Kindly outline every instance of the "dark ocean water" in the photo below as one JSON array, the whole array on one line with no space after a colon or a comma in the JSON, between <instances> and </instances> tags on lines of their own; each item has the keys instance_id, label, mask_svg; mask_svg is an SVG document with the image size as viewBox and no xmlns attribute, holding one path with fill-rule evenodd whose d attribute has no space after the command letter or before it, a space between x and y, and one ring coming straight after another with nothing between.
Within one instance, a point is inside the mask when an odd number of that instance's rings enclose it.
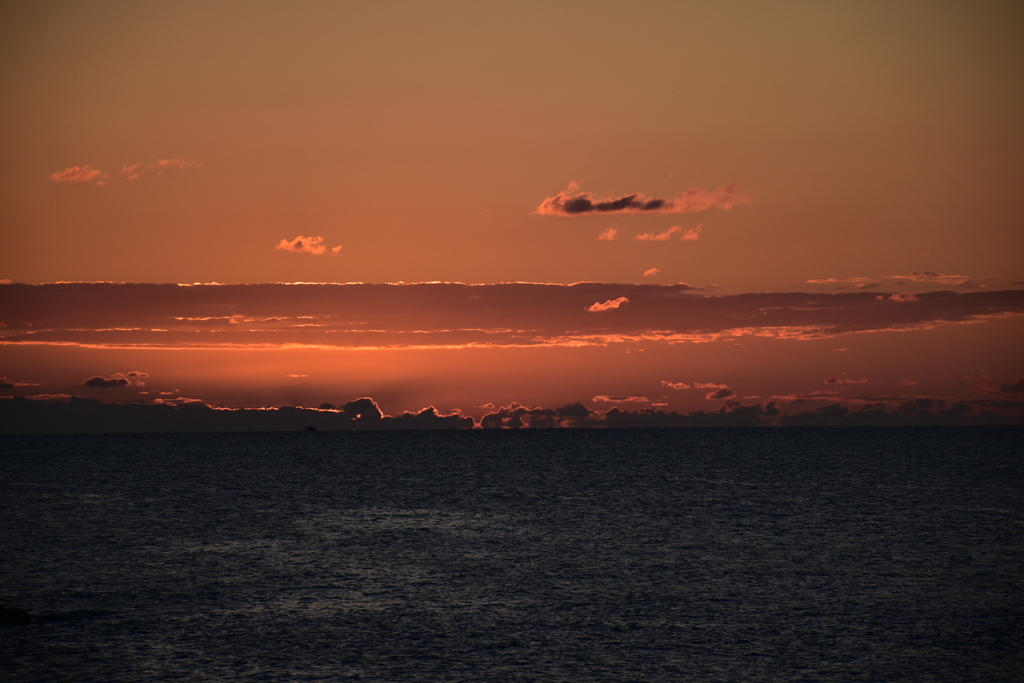
<instances>
[{"instance_id":1,"label":"dark ocean water","mask_svg":"<svg viewBox=\"0 0 1024 683\"><path fill-rule=\"evenodd\" d=\"M37 615L30 625L0 627L0 678L16 681L287 680L444 681L1024 681L1024 432L1019 428L756 429L472 431L0 437L0 601Z\"/></svg>"}]
</instances>

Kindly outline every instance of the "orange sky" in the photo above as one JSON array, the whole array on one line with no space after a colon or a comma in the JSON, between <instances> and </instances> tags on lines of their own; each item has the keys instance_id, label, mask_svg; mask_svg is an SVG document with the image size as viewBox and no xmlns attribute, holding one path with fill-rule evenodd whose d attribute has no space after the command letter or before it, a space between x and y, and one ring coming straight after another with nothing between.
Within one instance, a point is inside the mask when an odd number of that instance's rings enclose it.
<instances>
[{"instance_id":1,"label":"orange sky","mask_svg":"<svg viewBox=\"0 0 1024 683\"><path fill-rule=\"evenodd\" d=\"M57 2L9 3L0 8L3 150L0 172L0 279L6 282L261 283L536 282L563 286L526 295L451 301L439 286L384 302L352 288L365 306L304 309L293 293L265 305L230 290L165 306L129 288L131 305L118 309L119 294L75 302L75 290L0 289L0 395L85 396L120 401L176 397L227 405L320 404L373 395L391 413L430 406L482 415L486 405L584 403L592 409L720 410L727 400L813 409L828 401L894 406L917 395L948 402L1016 401L1021 362L1022 228L1017 199L1024 176L1024 48L1019 39L1024 9L1016 2L373 2ZM644 303L651 290L684 297L679 308ZM119 387L82 387L89 377L124 378L142 372ZM808 305L768 298L772 292L803 293ZM97 315L50 315L58 304ZM331 326L331 343L315 340L319 324ZM577 282L605 283L592 291L563 287ZM859 295L856 311L839 294Z\"/></svg>"}]
</instances>

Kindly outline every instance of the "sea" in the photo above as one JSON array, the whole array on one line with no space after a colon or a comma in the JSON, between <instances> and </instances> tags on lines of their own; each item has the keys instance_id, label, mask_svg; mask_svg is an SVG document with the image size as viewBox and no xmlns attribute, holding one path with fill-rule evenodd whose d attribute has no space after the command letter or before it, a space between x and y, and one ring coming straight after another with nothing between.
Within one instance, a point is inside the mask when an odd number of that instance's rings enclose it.
<instances>
[{"instance_id":1,"label":"sea","mask_svg":"<svg viewBox=\"0 0 1024 683\"><path fill-rule=\"evenodd\" d=\"M0 679L14 681L765 681L1024 681L1024 431L1021 427L785 428L595 429L229 433L0 437L0 603L28 611L32 623L0 626Z\"/></svg>"}]
</instances>

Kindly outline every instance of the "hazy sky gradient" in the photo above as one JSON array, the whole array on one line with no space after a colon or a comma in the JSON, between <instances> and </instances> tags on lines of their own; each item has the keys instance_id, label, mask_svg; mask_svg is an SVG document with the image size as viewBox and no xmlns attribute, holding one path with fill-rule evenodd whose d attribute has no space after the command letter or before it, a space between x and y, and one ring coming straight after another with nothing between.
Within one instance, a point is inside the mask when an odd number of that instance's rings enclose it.
<instances>
[{"instance_id":1,"label":"hazy sky gradient","mask_svg":"<svg viewBox=\"0 0 1024 683\"><path fill-rule=\"evenodd\" d=\"M417 282L689 285L687 297L854 293L887 297L948 290L963 294L1021 289L1024 234L1017 200L1024 177L1024 7L1012 1L846 2L267 2L9 2L0 9L0 122L2 130L0 279L13 282L103 281L144 283ZM136 348L114 361L111 348L12 343L0 347L0 376L60 395L92 376L140 370L163 388L208 401L245 404L392 394L402 410L434 403L466 410L488 402L591 401L596 396L631 396L684 409L704 402L658 382L727 383L739 398L806 394L829 376L884 379L886 396L912 391L958 400L1024 376L1013 349L1021 339L1019 317L803 342L754 337L703 344L497 350L387 350L402 362L364 351L164 351ZM579 316L629 316L634 296L611 292L585 305L632 300ZM773 378L797 361L808 365L775 387ZM582 197L598 210L552 211ZM781 370L753 360L757 356L778 354ZM203 378L172 381L153 368ZM6 319L5 337L28 332ZM644 352L647 365L639 375L631 370ZM838 380L822 390L852 389ZM554 367L568 368L555 387Z\"/></svg>"}]
</instances>

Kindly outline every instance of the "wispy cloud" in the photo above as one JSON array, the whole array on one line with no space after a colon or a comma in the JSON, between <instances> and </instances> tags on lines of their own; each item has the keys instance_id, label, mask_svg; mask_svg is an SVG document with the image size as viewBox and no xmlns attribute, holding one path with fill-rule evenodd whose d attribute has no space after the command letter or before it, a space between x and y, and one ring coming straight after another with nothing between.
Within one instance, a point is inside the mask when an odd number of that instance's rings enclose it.
<instances>
[{"instance_id":1,"label":"wispy cloud","mask_svg":"<svg viewBox=\"0 0 1024 683\"><path fill-rule=\"evenodd\" d=\"M613 241L617 239L619 235L617 228L612 227L605 230L605 231L598 235L597 239L603 241Z\"/></svg>"},{"instance_id":2,"label":"wispy cloud","mask_svg":"<svg viewBox=\"0 0 1024 683\"><path fill-rule=\"evenodd\" d=\"M567 189L552 197L545 198L536 209L536 213L542 215L575 216L593 214L654 212L655 213L687 213L704 211L714 208L729 209L738 204L750 204L751 198L736 183L710 191L699 188L690 188L678 197L669 199L651 198L639 193L625 195L615 198L595 199L591 193L579 191L579 184L573 181Z\"/></svg>"},{"instance_id":3,"label":"wispy cloud","mask_svg":"<svg viewBox=\"0 0 1024 683\"><path fill-rule=\"evenodd\" d=\"M986 287L984 283L992 278L981 278L962 275L945 274L928 271L871 278L861 276L844 278L807 279L806 284L828 287L835 289L843 289L847 287L853 287L857 289L864 289L881 287L887 285L894 286L917 285L929 287L935 286L946 287L969 287L973 286Z\"/></svg>"},{"instance_id":4,"label":"wispy cloud","mask_svg":"<svg viewBox=\"0 0 1024 683\"><path fill-rule=\"evenodd\" d=\"M49 176L52 181L58 183L90 183L100 186L105 186L105 181L110 175L89 165L83 166L74 166L53 173Z\"/></svg>"},{"instance_id":5,"label":"wispy cloud","mask_svg":"<svg viewBox=\"0 0 1024 683\"><path fill-rule=\"evenodd\" d=\"M642 396L616 395L600 395L592 397L592 400L596 402L619 403L649 403L649 398Z\"/></svg>"},{"instance_id":6,"label":"wispy cloud","mask_svg":"<svg viewBox=\"0 0 1024 683\"><path fill-rule=\"evenodd\" d=\"M696 241L701 233L703 229L703 225L699 225L695 227L688 230L682 235L681 239L684 241Z\"/></svg>"},{"instance_id":7,"label":"wispy cloud","mask_svg":"<svg viewBox=\"0 0 1024 683\"><path fill-rule=\"evenodd\" d=\"M678 234L681 241L694 241L698 239L700 234L704 226L698 226L689 229L684 232L682 226L676 225L661 233L644 233L634 236L634 239L640 241L668 241Z\"/></svg>"},{"instance_id":8,"label":"wispy cloud","mask_svg":"<svg viewBox=\"0 0 1024 683\"><path fill-rule=\"evenodd\" d=\"M629 302L628 297L618 297L618 298L607 300L603 302L596 302L586 308L587 312L598 312L617 309L624 304Z\"/></svg>"},{"instance_id":9,"label":"wispy cloud","mask_svg":"<svg viewBox=\"0 0 1024 683\"><path fill-rule=\"evenodd\" d=\"M123 165L117 177L121 180L133 180L147 174L160 175L165 171L170 170L197 169L203 166L203 162L175 157L170 159L159 159L150 163L140 162ZM49 177L53 182L62 183L90 183L99 186L104 186L111 175L90 165L70 167L53 173Z\"/></svg>"},{"instance_id":10,"label":"wispy cloud","mask_svg":"<svg viewBox=\"0 0 1024 683\"><path fill-rule=\"evenodd\" d=\"M199 161L182 159L178 157L170 159L160 159L151 163L142 163L126 164L121 168L120 177L125 180L133 180L147 174L161 175L165 170L179 170L193 168L197 169L203 167L203 163Z\"/></svg>"},{"instance_id":11,"label":"wispy cloud","mask_svg":"<svg viewBox=\"0 0 1024 683\"><path fill-rule=\"evenodd\" d=\"M733 391L725 384L706 382L695 382L691 384L684 382L676 382L661 380L660 385L676 390L693 389L712 389L705 396L706 399L713 400L727 399L735 395Z\"/></svg>"},{"instance_id":12,"label":"wispy cloud","mask_svg":"<svg viewBox=\"0 0 1024 683\"><path fill-rule=\"evenodd\" d=\"M679 226L673 226L661 233L645 233L634 236L634 239L640 241L668 241L683 229Z\"/></svg>"},{"instance_id":13,"label":"wispy cloud","mask_svg":"<svg viewBox=\"0 0 1024 683\"><path fill-rule=\"evenodd\" d=\"M292 240L282 239L279 244L275 247L275 250L287 251L297 253L308 253L314 255L324 255L328 253L328 248L324 243L324 237L320 236L304 236L300 235ZM330 251L334 256L342 251L342 244L330 249Z\"/></svg>"},{"instance_id":14,"label":"wispy cloud","mask_svg":"<svg viewBox=\"0 0 1024 683\"><path fill-rule=\"evenodd\" d=\"M941 274L929 271L912 273L908 275L897 275L889 276L889 279L897 281L905 281L930 285L938 285L961 286L972 284L979 279L961 275Z\"/></svg>"},{"instance_id":15,"label":"wispy cloud","mask_svg":"<svg viewBox=\"0 0 1024 683\"><path fill-rule=\"evenodd\" d=\"M660 273L660 269L656 268L647 269L643 274L644 277L651 277L656 275Z\"/></svg>"}]
</instances>

